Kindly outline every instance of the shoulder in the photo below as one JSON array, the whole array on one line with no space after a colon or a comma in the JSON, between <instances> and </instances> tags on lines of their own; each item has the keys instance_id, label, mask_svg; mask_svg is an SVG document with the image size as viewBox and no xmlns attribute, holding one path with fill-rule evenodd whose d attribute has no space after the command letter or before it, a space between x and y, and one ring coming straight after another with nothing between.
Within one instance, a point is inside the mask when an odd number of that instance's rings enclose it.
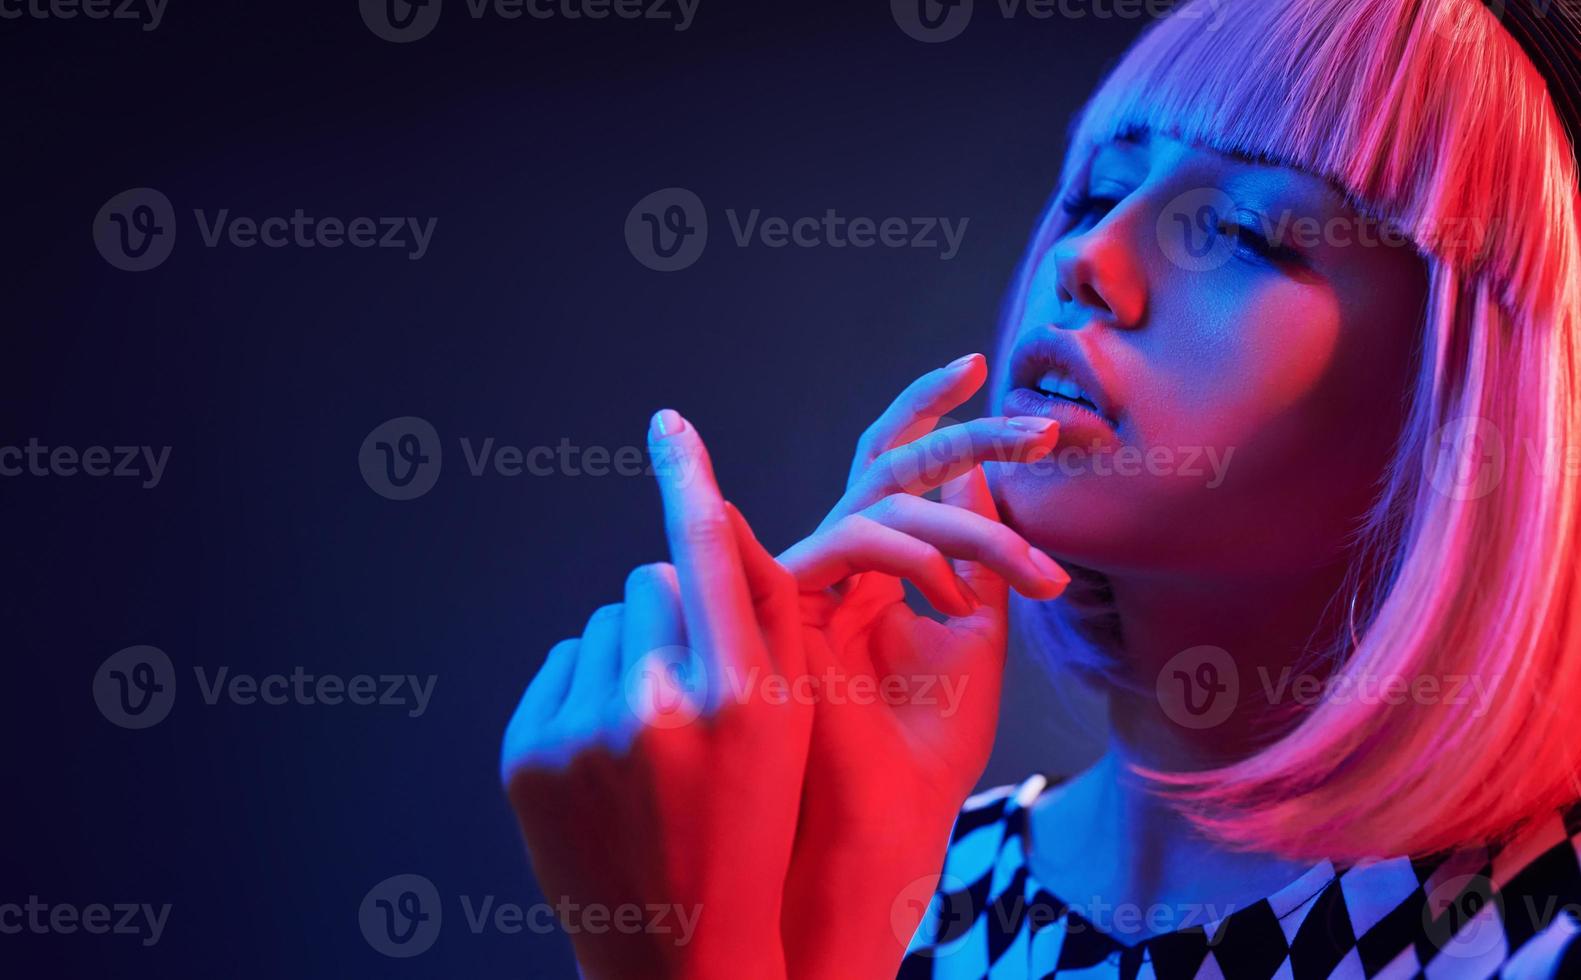
<instances>
[{"instance_id":1,"label":"shoulder","mask_svg":"<svg viewBox=\"0 0 1581 980\"><path fill-rule=\"evenodd\" d=\"M999 959L1007 932L993 927L1005 916L992 914L996 906L1021 894L1027 881L1023 845L1027 807L1049 783L1045 776L1036 773L1021 782L987 789L968 798L958 813L939 880L911 942L899 976L906 978L986 977L989 965Z\"/></svg>"},{"instance_id":2,"label":"shoulder","mask_svg":"<svg viewBox=\"0 0 1581 980\"><path fill-rule=\"evenodd\" d=\"M1223 926L1267 911L1280 925L1279 956L1304 963L1315 976L1347 963L1368 975L1499 976L1507 978L1581 976L1581 806L1580 802L1537 819L1507 843L1494 847L1474 847L1427 859L1393 858L1328 868L1326 886L1304 889L1298 908L1277 908L1273 898L1211 927L1217 943L1227 938ZM970 797L957 815L942 873L908 949L901 978L983 977L1016 961L1031 966L1049 958L1037 949L1048 921L1064 907L1031 879L1024 852L1030 808L1050 782L1038 773L1019 783L995 787ZM1049 904L1048 915L1026 928L1040 902ZM1160 946L1149 958L1171 952Z\"/></svg>"},{"instance_id":3,"label":"shoulder","mask_svg":"<svg viewBox=\"0 0 1581 980\"><path fill-rule=\"evenodd\" d=\"M1581 849L1581 802L1544 815L1503 846L1458 852L1441 862L1423 883L1426 901L1422 917L1432 934L1438 955L1503 964L1502 977L1581 976Z\"/></svg>"}]
</instances>

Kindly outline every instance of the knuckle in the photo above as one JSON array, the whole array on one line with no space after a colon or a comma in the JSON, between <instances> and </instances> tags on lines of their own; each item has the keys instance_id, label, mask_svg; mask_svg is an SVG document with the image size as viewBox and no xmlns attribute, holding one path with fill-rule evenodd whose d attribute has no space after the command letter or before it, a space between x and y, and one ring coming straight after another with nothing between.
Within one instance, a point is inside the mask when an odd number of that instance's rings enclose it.
<instances>
[{"instance_id":1,"label":"knuckle","mask_svg":"<svg viewBox=\"0 0 1581 980\"><path fill-rule=\"evenodd\" d=\"M925 545L919 551L918 560L930 573L948 578L954 576L954 568L944 554L931 545Z\"/></svg>"},{"instance_id":2,"label":"knuckle","mask_svg":"<svg viewBox=\"0 0 1581 980\"><path fill-rule=\"evenodd\" d=\"M899 498L909 496L898 492L885 495L864 509L864 513L870 520L882 524L886 524L893 520L899 510L903 505Z\"/></svg>"},{"instance_id":3,"label":"knuckle","mask_svg":"<svg viewBox=\"0 0 1581 980\"><path fill-rule=\"evenodd\" d=\"M980 551L986 555L991 555L1006 562L1018 560L1024 555L1028 546L1020 536L1002 525L990 523L982 530Z\"/></svg>"},{"instance_id":4,"label":"knuckle","mask_svg":"<svg viewBox=\"0 0 1581 980\"><path fill-rule=\"evenodd\" d=\"M885 473L891 473L904 459L908 459L915 452L914 443L909 443L904 445L888 448L874 457L873 464L873 471Z\"/></svg>"},{"instance_id":5,"label":"knuckle","mask_svg":"<svg viewBox=\"0 0 1581 980\"><path fill-rule=\"evenodd\" d=\"M628 573L624 585L624 590L628 595L639 590L662 588L670 582L674 574L673 564L663 562L653 562L637 566Z\"/></svg>"},{"instance_id":6,"label":"knuckle","mask_svg":"<svg viewBox=\"0 0 1581 980\"><path fill-rule=\"evenodd\" d=\"M794 574L790 570L779 563L775 561L775 570L770 573L769 582L772 596L781 600L792 600L798 595L800 590Z\"/></svg>"},{"instance_id":7,"label":"knuckle","mask_svg":"<svg viewBox=\"0 0 1581 980\"><path fill-rule=\"evenodd\" d=\"M919 508L926 508L930 504L925 499L910 493L896 492L886 496L882 501L886 506L889 512L896 517L916 513Z\"/></svg>"},{"instance_id":8,"label":"knuckle","mask_svg":"<svg viewBox=\"0 0 1581 980\"><path fill-rule=\"evenodd\" d=\"M721 507L691 517L683 522L680 529L680 539L693 546L703 548L712 548L722 546L731 540L733 533L730 520Z\"/></svg>"},{"instance_id":9,"label":"knuckle","mask_svg":"<svg viewBox=\"0 0 1581 980\"><path fill-rule=\"evenodd\" d=\"M855 448L858 459L867 459L872 457L879 443L880 436L878 431L879 421L876 420L864 429L857 439Z\"/></svg>"},{"instance_id":10,"label":"knuckle","mask_svg":"<svg viewBox=\"0 0 1581 980\"><path fill-rule=\"evenodd\" d=\"M621 616L623 612L623 603L610 603L598 607L590 616L587 622L587 626L600 625L607 625Z\"/></svg>"},{"instance_id":11,"label":"knuckle","mask_svg":"<svg viewBox=\"0 0 1581 980\"><path fill-rule=\"evenodd\" d=\"M876 520L864 513L853 513L844 517L838 522L838 526L842 528L843 534L849 541L857 541L871 537L876 534L881 526Z\"/></svg>"}]
</instances>

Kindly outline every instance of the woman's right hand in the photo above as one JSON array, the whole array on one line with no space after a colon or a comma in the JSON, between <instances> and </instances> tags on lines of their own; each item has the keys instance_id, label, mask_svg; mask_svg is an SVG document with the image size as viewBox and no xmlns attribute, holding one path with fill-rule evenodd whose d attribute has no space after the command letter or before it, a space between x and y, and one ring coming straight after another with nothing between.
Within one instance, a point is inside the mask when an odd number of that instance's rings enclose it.
<instances>
[{"instance_id":1,"label":"woman's right hand","mask_svg":"<svg viewBox=\"0 0 1581 980\"><path fill-rule=\"evenodd\" d=\"M941 418L972 396L986 378L986 362L976 354L919 378L863 433L844 495L815 533L777 557L797 578L807 625L806 670L818 683L796 846L787 880L781 929L792 976L893 976L933 891L956 814L986 765L996 726L1007 630L1008 587L1045 601L1058 596L1070 579L1054 562L1001 523L980 464L984 461L1033 462L1051 453L1059 432L1051 420L986 418L934 430ZM907 606L901 580L910 580L947 619L939 623ZM937 503L920 496L934 487L942 491Z\"/></svg>"},{"instance_id":2,"label":"woman's right hand","mask_svg":"<svg viewBox=\"0 0 1581 980\"><path fill-rule=\"evenodd\" d=\"M804 678L803 629L796 582L757 542L744 518L721 494L700 435L673 411L655 417L650 443L672 562L641 566L626 579L624 602L603 607L589 621L580 638L557 644L527 689L507 728L501 754L501 776L520 824L539 885L561 910L585 977L769 978L786 976L781 944L781 901L795 836L813 709L805 700L780 695Z\"/></svg>"}]
</instances>

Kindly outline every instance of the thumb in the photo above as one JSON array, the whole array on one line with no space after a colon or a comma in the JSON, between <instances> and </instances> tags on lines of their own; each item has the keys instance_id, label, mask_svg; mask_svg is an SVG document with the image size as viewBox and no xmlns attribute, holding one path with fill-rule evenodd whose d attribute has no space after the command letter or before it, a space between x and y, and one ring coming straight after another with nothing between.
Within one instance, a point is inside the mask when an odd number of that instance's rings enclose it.
<instances>
[{"instance_id":1,"label":"thumb","mask_svg":"<svg viewBox=\"0 0 1581 980\"><path fill-rule=\"evenodd\" d=\"M741 511L729 500L724 505L730 523L754 609L776 666L788 679L800 676L807 669L800 641L801 615L795 578L761 544Z\"/></svg>"}]
</instances>

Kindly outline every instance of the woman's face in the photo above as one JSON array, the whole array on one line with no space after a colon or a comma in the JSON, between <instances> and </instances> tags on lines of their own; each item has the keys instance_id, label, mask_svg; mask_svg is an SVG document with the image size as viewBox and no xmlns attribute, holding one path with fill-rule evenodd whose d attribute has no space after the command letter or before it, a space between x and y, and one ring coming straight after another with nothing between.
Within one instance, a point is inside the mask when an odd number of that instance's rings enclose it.
<instances>
[{"instance_id":1,"label":"woman's face","mask_svg":"<svg viewBox=\"0 0 1581 980\"><path fill-rule=\"evenodd\" d=\"M988 474L1005 520L1035 545L1102 572L1178 570L1247 574L1333 560L1370 504L1404 418L1426 290L1426 264L1406 241L1354 213L1326 181L1292 169L1242 160L1151 133L1101 146L1076 197L1056 206L1034 245L1030 278L995 395L998 412L1050 415L1062 423L1055 455L1033 464L988 464Z\"/></svg>"}]
</instances>

